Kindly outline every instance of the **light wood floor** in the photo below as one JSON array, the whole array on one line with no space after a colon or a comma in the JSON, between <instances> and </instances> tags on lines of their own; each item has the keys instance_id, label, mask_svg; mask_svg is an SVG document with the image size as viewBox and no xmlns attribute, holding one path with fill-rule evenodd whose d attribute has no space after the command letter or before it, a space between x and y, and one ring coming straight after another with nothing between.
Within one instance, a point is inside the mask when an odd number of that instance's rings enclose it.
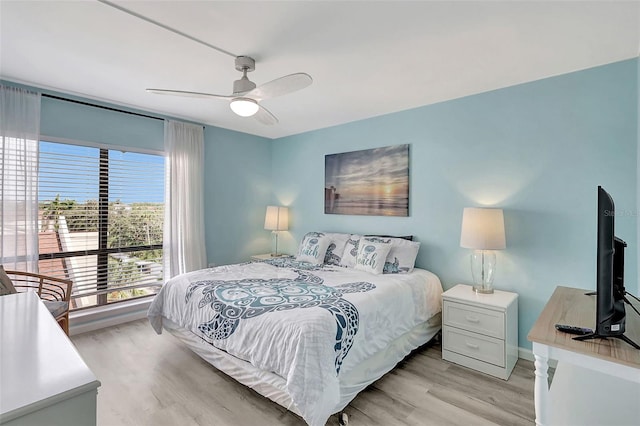
<instances>
[{"instance_id":1,"label":"light wood floor","mask_svg":"<svg viewBox=\"0 0 640 426\"><path fill-rule=\"evenodd\" d=\"M135 425L207 425L212 426L305 425L300 418L218 371L184 346L167 332L157 336L146 319L72 337L80 353L102 384L98 392L98 426ZM357 396L345 410L349 415L349 426L435 425L532 425L534 417L533 393L534 375L533 363L520 359L508 381L490 377L442 360L440 344L418 349L395 369ZM338 425L337 416L332 416L327 425Z\"/></svg>"}]
</instances>

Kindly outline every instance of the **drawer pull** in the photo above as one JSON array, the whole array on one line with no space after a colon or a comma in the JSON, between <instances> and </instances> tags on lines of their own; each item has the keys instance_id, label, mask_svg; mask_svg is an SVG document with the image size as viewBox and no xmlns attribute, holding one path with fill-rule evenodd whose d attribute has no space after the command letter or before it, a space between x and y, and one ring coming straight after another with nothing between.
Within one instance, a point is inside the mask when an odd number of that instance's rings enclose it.
<instances>
[{"instance_id":1,"label":"drawer pull","mask_svg":"<svg viewBox=\"0 0 640 426\"><path fill-rule=\"evenodd\" d=\"M466 346L473 349L479 349L479 346L478 345L467 342L465 342Z\"/></svg>"},{"instance_id":2,"label":"drawer pull","mask_svg":"<svg viewBox=\"0 0 640 426\"><path fill-rule=\"evenodd\" d=\"M480 321L480 319L476 317L470 316L466 316L466 320L469 322L474 323L479 323Z\"/></svg>"}]
</instances>

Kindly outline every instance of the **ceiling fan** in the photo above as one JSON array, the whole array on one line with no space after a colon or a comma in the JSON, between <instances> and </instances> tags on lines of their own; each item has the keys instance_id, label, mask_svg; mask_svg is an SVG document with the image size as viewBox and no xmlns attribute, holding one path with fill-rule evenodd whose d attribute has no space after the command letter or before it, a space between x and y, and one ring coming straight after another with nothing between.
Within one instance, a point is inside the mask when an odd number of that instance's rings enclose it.
<instances>
[{"instance_id":1,"label":"ceiling fan","mask_svg":"<svg viewBox=\"0 0 640 426\"><path fill-rule=\"evenodd\" d=\"M186 91L149 88L145 91L152 93L170 95L224 99L229 101L232 111L242 117L254 117L260 122L267 125L273 125L278 123L278 119L258 102L263 100L287 94L305 88L313 82L312 77L305 73L296 73L281 77L257 87L254 83L247 78L247 72L255 71L255 60L247 56L237 56L235 60L235 68L243 73L242 77L233 83L233 93L229 95L221 95L206 93Z\"/></svg>"}]
</instances>

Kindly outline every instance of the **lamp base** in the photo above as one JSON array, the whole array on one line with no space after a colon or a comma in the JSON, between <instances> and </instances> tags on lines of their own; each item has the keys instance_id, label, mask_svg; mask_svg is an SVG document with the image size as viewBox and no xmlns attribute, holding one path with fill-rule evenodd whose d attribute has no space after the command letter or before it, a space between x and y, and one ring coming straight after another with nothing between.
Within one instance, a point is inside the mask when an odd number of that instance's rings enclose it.
<instances>
[{"instance_id":1,"label":"lamp base","mask_svg":"<svg viewBox=\"0 0 640 426\"><path fill-rule=\"evenodd\" d=\"M493 287L493 280L496 262L496 257L494 252L485 250L476 250L471 256L471 265L473 281L474 282L473 287L474 292L481 294L490 294L494 292Z\"/></svg>"},{"instance_id":2,"label":"lamp base","mask_svg":"<svg viewBox=\"0 0 640 426\"><path fill-rule=\"evenodd\" d=\"M494 289L491 287L487 287L473 285L473 290L475 293L482 294L490 294L494 293Z\"/></svg>"}]
</instances>

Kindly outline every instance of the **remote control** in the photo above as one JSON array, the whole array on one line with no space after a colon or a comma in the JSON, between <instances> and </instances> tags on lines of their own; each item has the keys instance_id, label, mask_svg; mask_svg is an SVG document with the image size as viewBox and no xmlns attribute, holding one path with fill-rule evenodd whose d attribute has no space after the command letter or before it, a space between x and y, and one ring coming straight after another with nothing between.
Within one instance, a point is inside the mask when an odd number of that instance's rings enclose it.
<instances>
[{"instance_id":1,"label":"remote control","mask_svg":"<svg viewBox=\"0 0 640 426\"><path fill-rule=\"evenodd\" d=\"M585 335L592 334L593 330L589 328L586 328L574 326L559 324L555 324L555 328L559 331L571 334L581 335Z\"/></svg>"}]
</instances>

